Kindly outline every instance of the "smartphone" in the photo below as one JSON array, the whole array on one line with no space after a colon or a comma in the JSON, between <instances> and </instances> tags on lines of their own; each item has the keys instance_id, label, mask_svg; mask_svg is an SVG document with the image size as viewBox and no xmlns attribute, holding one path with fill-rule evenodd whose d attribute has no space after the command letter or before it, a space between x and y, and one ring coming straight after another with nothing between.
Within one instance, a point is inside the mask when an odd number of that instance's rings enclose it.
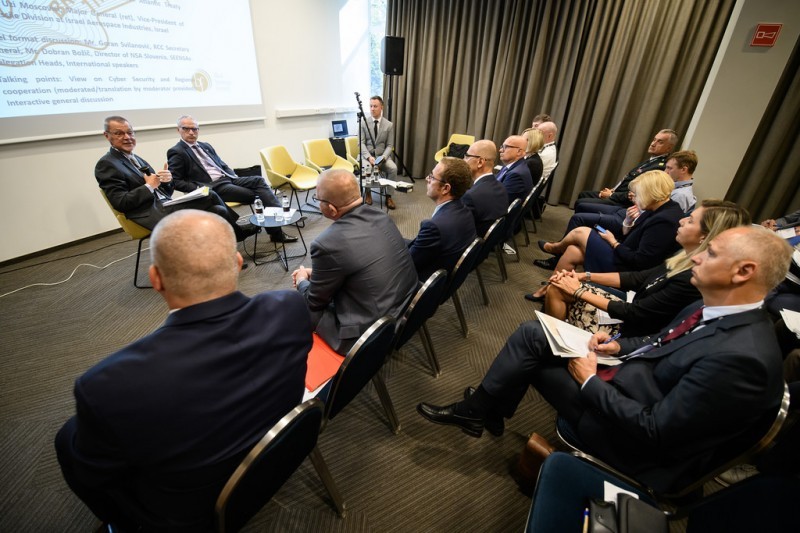
<instances>
[{"instance_id":1,"label":"smartphone","mask_svg":"<svg viewBox=\"0 0 800 533\"><path fill-rule=\"evenodd\" d=\"M604 234L608 231L606 229L599 225L595 224L594 227L595 230L602 234Z\"/></svg>"}]
</instances>

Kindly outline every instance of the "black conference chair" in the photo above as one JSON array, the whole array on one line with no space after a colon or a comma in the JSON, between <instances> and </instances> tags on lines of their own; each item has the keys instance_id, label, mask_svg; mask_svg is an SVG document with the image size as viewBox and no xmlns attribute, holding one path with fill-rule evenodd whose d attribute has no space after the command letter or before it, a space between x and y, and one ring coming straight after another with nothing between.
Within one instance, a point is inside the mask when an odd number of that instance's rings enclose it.
<instances>
[{"instance_id":1,"label":"black conference chair","mask_svg":"<svg viewBox=\"0 0 800 533\"><path fill-rule=\"evenodd\" d=\"M535 193L531 202L530 202L528 212L533 225L532 233L537 233L536 220L541 218L546 205L545 198L549 195L549 191L558 163L557 161L556 165L547 177L540 180L538 184L534 187ZM526 234L530 232L527 228L527 223L523 221L526 227L525 226ZM545 188L548 191L545 193Z\"/></svg>"},{"instance_id":2,"label":"black conference chair","mask_svg":"<svg viewBox=\"0 0 800 533\"><path fill-rule=\"evenodd\" d=\"M519 253L515 238L515 230L523 211L523 202L519 199L515 199L509 206L506 217L505 234L505 239L511 242L512 247L516 253L517 261L519 261ZM529 193L528 198L531 197Z\"/></svg>"},{"instance_id":3,"label":"black conference chair","mask_svg":"<svg viewBox=\"0 0 800 533\"><path fill-rule=\"evenodd\" d=\"M392 343L395 336L395 319L389 316L385 316L379 319L362 334L348 353L331 383L331 390L325 402L325 410L323 426L337 415L365 386L371 379L389 421L390 427L395 434L399 431L400 425L385 384L379 372L392 348Z\"/></svg>"},{"instance_id":4,"label":"black conference chair","mask_svg":"<svg viewBox=\"0 0 800 533\"><path fill-rule=\"evenodd\" d=\"M340 516L344 516L344 505L320 452L316 446L323 416L323 403L315 398L299 405L279 420L249 452L225 484L215 504L215 518L217 530L221 533L238 531L267 503L306 458L310 455L314 466L330 495Z\"/></svg>"},{"instance_id":5,"label":"black conference chair","mask_svg":"<svg viewBox=\"0 0 800 533\"><path fill-rule=\"evenodd\" d=\"M660 503L671 506L677 506L707 482L738 464L750 462L769 447L779 432L787 416L790 400L789 387L784 383L784 394L777 413L765 415L756 428L746 436L733 439L726 444L713 451L713 457L709 463L715 465L707 472L697 472L693 480L686 480L669 487L648 487L635 479L620 472L613 467L584 452L565 438L562 434L573 432L560 429L569 426L562 418L557 419L556 428L558 436L565 444L574 450L572 454L602 469L649 494ZM684 512L679 508L675 516L681 516ZM759 435L755 441L753 435Z\"/></svg>"},{"instance_id":6,"label":"black conference chair","mask_svg":"<svg viewBox=\"0 0 800 533\"><path fill-rule=\"evenodd\" d=\"M505 282L508 278L507 272L503 255L502 245L505 233L505 216L497 219L489 228L483 238L484 242L483 246L475 267L475 271L478 278L479 284L483 297L484 305L488 306L489 302L488 295L485 288L480 268L479 267L488 257L493 251L497 259L502 282Z\"/></svg>"},{"instance_id":7,"label":"black conference chair","mask_svg":"<svg viewBox=\"0 0 800 533\"><path fill-rule=\"evenodd\" d=\"M450 274L448 285L442 297L441 303L444 303L447 299L452 298L464 337L468 336L468 329L459 297L457 291L466 279L469 274L475 267L484 242L479 236L465 249L456 265Z\"/></svg>"},{"instance_id":8,"label":"black conference chair","mask_svg":"<svg viewBox=\"0 0 800 533\"><path fill-rule=\"evenodd\" d=\"M434 377L438 377L440 373L440 366L433 347L430 335L426 326L426 321L435 314L447 286L447 272L443 269L439 269L431 275L419 289L409 305L397 323L394 342L394 349L398 350L407 343L414 334L418 332L423 347L428 357Z\"/></svg>"}]
</instances>

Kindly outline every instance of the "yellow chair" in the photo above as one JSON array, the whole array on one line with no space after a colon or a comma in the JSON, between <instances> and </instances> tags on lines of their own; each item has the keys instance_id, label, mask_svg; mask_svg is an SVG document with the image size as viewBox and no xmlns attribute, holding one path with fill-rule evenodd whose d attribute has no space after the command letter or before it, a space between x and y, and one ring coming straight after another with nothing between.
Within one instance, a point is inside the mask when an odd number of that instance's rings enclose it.
<instances>
[{"instance_id":1,"label":"yellow chair","mask_svg":"<svg viewBox=\"0 0 800 533\"><path fill-rule=\"evenodd\" d=\"M331 168L347 170L354 173L354 165L346 159L341 157L336 154L328 138L302 141L305 158L305 164L319 172Z\"/></svg>"},{"instance_id":2,"label":"yellow chair","mask_svg":"<svg viewBox=\"0 0 800 533\"><path fill-rule=\"evenodd\" d=\"M470 145L475 142L475 137L471 135L461 134L457 134L455 133L451 135L447 145L436 152L434 158L438 163L444 157L448 150L450 145L454 143L457 144Z\"/></svg>"},{"instance_id":3,"label":"yellow chair","mask_svg":"<svg viewBox=\"0 0 800 533\"><path fill-rule=\"evenodd\" d=\"M359 158L360 148L357 136L350 136L345 139L346 144L347 156L347 160L357 169L360 167L358 159Z\"/></svg>"},{"instance_id":4,"label":"yellow chair","mask_svg":"<svg viewBox=\"0 0 800 533\"><path fill-rule=\"evenodd\" d=\"M101 195L111 210L123 230L130 236L132 240L139 240L138 244L133 283L136 288L153 288L149 285L138 285L138 269L139 267L143 241L150 237L152 231L128 219L125 215L114 208L111 204L103 190L99 189Z\"/></svg>"},{"instance_id":5,"label":"yellow chair","mask_svg":"<svg viewBox=\"0 0 800 533\"><path fill-rule=\"evenodd\" d=\"M285 147L281 145L268 147L260 150L262 163L266 171L269 184L275 189L288 185L291 189L291 196L296 198L299 211L303 214L299 200L298 191L306 191L305 205L316 207L308 202L309 191L316 188L318 171L298 163L293 160Z\"/></svg>"}]
</instances>

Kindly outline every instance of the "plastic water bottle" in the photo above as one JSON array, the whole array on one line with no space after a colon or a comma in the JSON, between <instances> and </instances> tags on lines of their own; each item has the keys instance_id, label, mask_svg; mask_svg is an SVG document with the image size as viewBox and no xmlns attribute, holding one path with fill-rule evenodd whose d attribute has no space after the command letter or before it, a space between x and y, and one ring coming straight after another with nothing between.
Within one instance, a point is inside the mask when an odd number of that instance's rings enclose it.
<instances>
[{"instance_id":1,"label":"plastic water bottle","mask_svg":"<svg viewBox=\"0 0 800 533\"><path fill-rule=\"evenodd\" d=\"M264 211L264 207L262 201L259 196L255 196L253 206L256 217L257 222L261 223L265 220Z\"/></svg>"},{"instance_id":2,"label":"plastic water bottle","mask_svg":"<svg viewBox=\"0 0 800 533\"><path fill-rule=\"evenodd\" d=\"M284 194L282 197L282 209L284 213L284 217L288 220L289 219L290 203L290 198Z\"/></svg>"}]
</instances>

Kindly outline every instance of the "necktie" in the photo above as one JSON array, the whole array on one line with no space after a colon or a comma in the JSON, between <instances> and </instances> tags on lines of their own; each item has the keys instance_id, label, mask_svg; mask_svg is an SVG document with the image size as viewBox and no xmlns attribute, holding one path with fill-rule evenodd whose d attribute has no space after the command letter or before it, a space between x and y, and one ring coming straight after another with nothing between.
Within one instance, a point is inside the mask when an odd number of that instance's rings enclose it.
<instances>
[{"instance_id":1,"label":"necktie","mask_svg":"<svg viewBox=\"0 0 800 533\"><path fill-rule=\"evenodd\" d=\"M374 132L375 138L377 141L378 129L378 120L374 120Z\"/></svg>"},{"instance_id":2,"label":"necktie","mask_svg":"<svg viewBox=\"0 0 800 533\"><path fill-rule=\"evenodd\" d=\"M195 144L192 147L208 173L213 182L226 175L226 173L214 161L199 145Z\"/></svg>"},{"instance_id":3,"label":"necktie","mask_svg":"<svg viewBox=\"0 0 800 533\"><path fill-rule=\"evenodd\" d=\"M507 170L507 167L504 166L499 172L497 175L496 179L501 182Z\"/></svg>"},{"instance_id":4,"label":"necktie","mask_svg":"<svg viewBox=\"0 0 800 533\"><path fill-rule=\"evenodd\" d=\"M672 341L691 331L698 323L702 317L703 307L701 307L685 319L676 327L669 332L661 341L662 345ZM597 374L603 381L610 381L615 375L621 365L598 369Z\"/></svg>"}]
</instances>

